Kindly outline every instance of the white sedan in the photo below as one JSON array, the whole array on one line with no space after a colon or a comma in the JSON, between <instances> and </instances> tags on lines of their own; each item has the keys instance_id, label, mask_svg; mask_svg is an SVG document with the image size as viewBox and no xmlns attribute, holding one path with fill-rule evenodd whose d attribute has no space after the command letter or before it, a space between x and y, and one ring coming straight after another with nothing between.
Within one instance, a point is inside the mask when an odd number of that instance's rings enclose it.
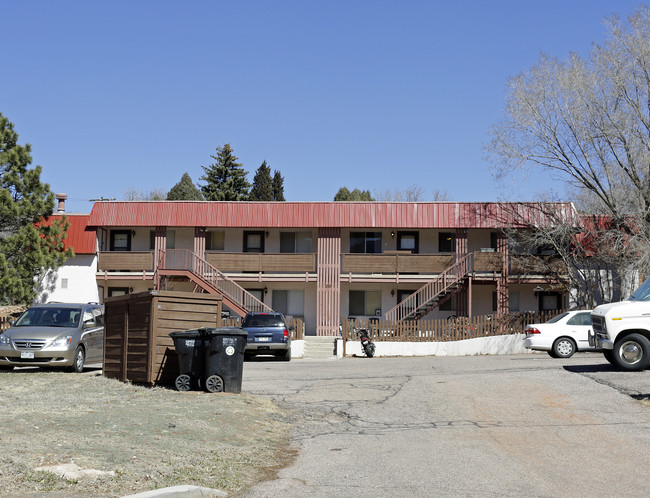
<instances>
[{"instance_id":1,"label":"white sedan","mask_svg":"<svg viewBox=\"0 0 650 498\"><path fill-rule=\"evenodd\" d=\"M595 351L593 347L589 346L588 337L591 326L591 310L586 310L564 312L545 323L528 325L525 331L524 348L540 351L547 351L549 355L555 358L569 358L577 351Z\"/></svg>"}]
</instances>

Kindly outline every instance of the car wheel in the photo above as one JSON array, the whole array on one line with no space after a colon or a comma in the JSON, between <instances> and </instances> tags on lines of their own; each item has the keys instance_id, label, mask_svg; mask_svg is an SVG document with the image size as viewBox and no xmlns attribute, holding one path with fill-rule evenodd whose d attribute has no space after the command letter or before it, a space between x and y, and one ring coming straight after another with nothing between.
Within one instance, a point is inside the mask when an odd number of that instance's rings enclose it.
<instances>
[{"instance_id":1,"label":"car wheel","mask_svg":"<svg viewBox=\"0 0 650 498\"><path fill-rule=\"evenodd\" d=\"M615 365L614 359L613 356L613 351L611 350L603 350L602 352L604 357L610 364Z\"/></svg>"},{"instance_id":2,"label":"car wheel","mask_svg":"<svg viewBox=\"0 0 650 498\"><path fill-rule=\"evenodd\" d=\"M553 358L558 358L558 357L554 351L553 350L549 350L548 352L547 350L548 355Z\"/></svg>"},{"instance_id":3,"label":"car wheel","mask_svg":"<svg viewBox=\"0 0 650 498\"><path fill-rule=\"evenodd\" d=\"M85 350L80 344L76 349L74 355L73 362L71 368L73 372L79 373L83 372L85 361Z\"/></svg>"},{"instance_id":4,"label":"car wheel","mask_svg":"<svg viewBox=\"0 0 650 498\"><path fill-rule=\"evenodd\" d=\"M576 349L576 345L574 341L569 338L563 337L556 340L553 344L552 350L557 358L569 358L575 353Z\"/></svg>"},{"instance_id":5,"label":"car wheel","mask_svg":"<svg viewBox=\"0 0 650 498\"><path fill-rule=\"evenodd\" d=\"M644 370L650 363L650 342L644 335L633 333L616 342L612 351L613 360L615 365L623 370L634 371Z\"/></svg>"}]
</instances>

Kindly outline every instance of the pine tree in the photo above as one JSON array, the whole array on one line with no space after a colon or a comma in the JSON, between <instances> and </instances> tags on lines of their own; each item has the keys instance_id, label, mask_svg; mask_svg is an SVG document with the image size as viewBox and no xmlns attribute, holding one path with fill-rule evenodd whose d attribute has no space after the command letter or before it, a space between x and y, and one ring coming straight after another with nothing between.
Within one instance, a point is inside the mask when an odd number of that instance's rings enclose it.
<instances>
[{"instance_id":1,"label":"pine tree","mask_svg":"<svg viewBox=\"0 0 650 498\"><path fill-rule=\"evenodd\" d=\"M355 189L351 191L346 187L341 187L335 196L333 201L365 201L374 202L375 200L371 195L369 191L367 190L360 191L359 189Z\"/></svg>"},{"instance_id":2,"label":"pine tree","mask_svg":"<svg viewBox=\"0 0 650 498\"><path fill-rule=\"evenodd\" d=\"M275 170L272 182L272 193L274 201L285 201L284 192L284 178L279 171Z\"/></svg>"},{"instance_id":3,"label":"pine tree","mask_svg":"<svg viewBox=\"0 0 650 498\"><path fill-rule=\"evenodd\" d=\"M202 166L206 174L199 179L207 182L200 187L206 200L211 201L238 201L247 199L250 185L246 178L247 173L243 168L242 164L235 162L239 159L234 156L230 144L226 144L222 147L218 147L216 156L210 155L216 162L208 167Z\"/></svg>"},{"instance_id":4,"label":"pine tree","mask_svg":"<svg viewBox=\"0 0 650 498\"><path fill-rule=\"evenodd\" d=\"M14 125L0 113L0 304L30 304L35 297L38 282L49 269L54 269L73 256L72 250L64 250L63 243L69 225L65 219L49 223L46 218L52 214L54 206L54 195L51 191L49 185L40 181L41 167L28 168L32 161L30 144L18 145L18 135L14 130Z\"/></svg>"},{"instance_id":5,"label":"pine tree","mask_svg":"<svg viewBox=\"0 0 650 498\"><path fill-rule=\"evenodd\" d=\"M264 161L257 170L255 174L249 196L249 201L270 201L274 200L273 197L271 171L266 162Z\"/></svg>"},{"instance_id":6,"label":"pine tree","mask_svg":"<svg viewBox=\"0 0 650 498\"><path fill-rule=\"evenodd\" d=\"M179 182L171 188L167 196L167 200L171 201L176 200L198 200L196 201L205 200L200 190L195 186L187 172L185 172Z\"/></svg>"}]
</instances>

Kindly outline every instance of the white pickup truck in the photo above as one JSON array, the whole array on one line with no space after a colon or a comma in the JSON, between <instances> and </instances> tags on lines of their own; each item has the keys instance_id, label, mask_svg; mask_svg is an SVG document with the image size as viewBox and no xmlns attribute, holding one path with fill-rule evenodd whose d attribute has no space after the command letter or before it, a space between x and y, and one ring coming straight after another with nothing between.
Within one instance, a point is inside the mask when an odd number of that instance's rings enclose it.
<instances>
[{"instance_id":1,"label":"white pickup truck","mask_svg":"<svg viewBox=\"0 0 650 498\"><path fill-rule=\"evenodd\" d=\"M607 361L624 370L636 371L645 369L650 366L650 279L647 279L627 300L598 306L592 311L591 316L593 332L589 333L589 342L591 346L601 349Z\"/></svg>"}]
</instances>

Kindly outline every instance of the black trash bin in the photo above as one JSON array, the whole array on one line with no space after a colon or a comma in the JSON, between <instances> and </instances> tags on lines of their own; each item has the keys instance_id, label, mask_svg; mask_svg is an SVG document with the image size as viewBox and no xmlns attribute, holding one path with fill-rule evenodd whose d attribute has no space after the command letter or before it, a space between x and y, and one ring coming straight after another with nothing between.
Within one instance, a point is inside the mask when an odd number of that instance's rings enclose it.
<instances>
[{"instance_id":1,"label":"black trash bin","mask_svg":"<svg viewBox=\"0 0 650 498\"><path fill-rule=\"evenodd\" d=\"M175 387L180 391L188 391L194 387L200 388L201 383L205 372L205 362L208 337L204 329L192 329L194 330L176 331L169 334L172 338L174 342L174 346L179 360L179 374L175 380Z\"/></svg>"},{"instance_id":2,"label":"black trash bin","mask_svg":"<svg viewBox=\"0 0 650 498\"><path fill-rule=\"evenodd\" d=\"M237 327L205 328L207 335L207 343L205 365L205 373L204 388L210 392L223 392L240 393L241 389L245 348L248 334L244 329Z\"/></svg>"}]
</instances>

